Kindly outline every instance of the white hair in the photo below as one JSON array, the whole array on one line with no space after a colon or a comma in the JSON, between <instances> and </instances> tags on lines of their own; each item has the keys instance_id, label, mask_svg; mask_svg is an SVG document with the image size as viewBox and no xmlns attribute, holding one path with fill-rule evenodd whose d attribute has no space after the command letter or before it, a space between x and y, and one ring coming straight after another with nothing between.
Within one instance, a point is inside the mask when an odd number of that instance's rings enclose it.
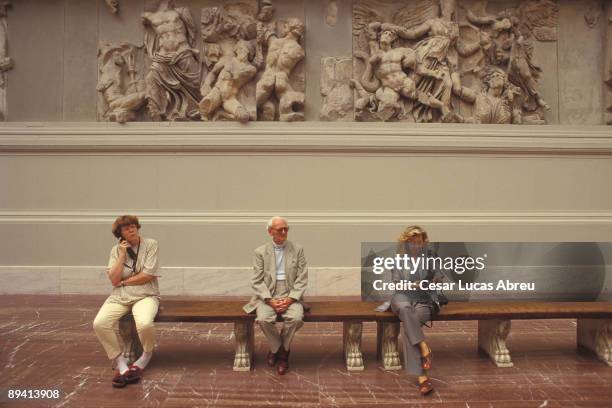
<instances>
[{"instance_id":1,"label":"white hair","mask_svg":"<svg viewBox=\"0 0 612 408\"><path fill-rule=\"evenodd\" d=\"M287 219L283 217L279 216L274 216L267 222L267 226L266 229L267 229L271 228L275 220L280 220L284 221L287 226L289 225Z\"/></svg>"}]
</instances>

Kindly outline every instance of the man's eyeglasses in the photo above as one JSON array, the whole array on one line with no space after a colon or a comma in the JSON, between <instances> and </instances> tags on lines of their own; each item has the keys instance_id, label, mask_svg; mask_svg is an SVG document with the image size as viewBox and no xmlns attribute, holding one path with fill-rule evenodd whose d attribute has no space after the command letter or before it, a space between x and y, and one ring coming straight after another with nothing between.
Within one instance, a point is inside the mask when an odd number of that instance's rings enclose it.
<instances>
[{"instance_id":1,"label":"man's eyeglasses","mask_svg":"<svg viewBox=\"0 0 612 408\"><path fill-rule=\"evenodd\" d=\"M290 227L282 227L277 229L271 228L273 232L280 233L286 234L288 232L289 228Z\"/></svg>"}]
</instances>

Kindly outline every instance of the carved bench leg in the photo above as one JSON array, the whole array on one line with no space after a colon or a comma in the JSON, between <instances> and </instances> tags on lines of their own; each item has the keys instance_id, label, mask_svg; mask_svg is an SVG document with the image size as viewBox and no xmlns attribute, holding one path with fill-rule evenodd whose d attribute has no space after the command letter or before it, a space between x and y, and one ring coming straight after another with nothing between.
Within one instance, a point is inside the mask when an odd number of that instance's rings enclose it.
<instances>
[{"instance_id":1,"label":"carved bench leg","mask_svg":"<svg viewBox=\"0 0 612 408\"><path fill-rule=\"evenodd\" d=\"M399 322L383 322L377 321L377 360L382 361L384 370L401 370L401 366L399 354L398 339L400 324Z\"/></svg>"},{"instance_id":2,"label":"carved bench leg","mask_svg":"<svg viewBox=\"0 0 612 408\"><path fill-rule=\"evenodd\" d=\"M119 320L117 329L118 333L118 337L122 346L124 356L130 364L137 360L142 354L143 350L132 314L128 313Z\"/></svg>"},{"instance_id":3,"label":"carved bench leg","mask_svg":"<svg viewBox=\"0 0 612 408\"><path fill-rule=\"evenodd\" d=\"M352 371L360 371L364 370L363 359L361 351L362 322L343 322L343 352L346 362L347 370Z\"/></svg>"},{"instance_id":4,"label":"carved bench leg","mask_svg":"<svg viewBox=\"0 0 612 408\"><path fill-rule=\"evenodd\" d=\"M511 320L502 320L496 319L494 320L479 320L478 325L478 347L489 355L494 364L498 367L513 367L509 351L506 346L506 339L510 332L511 324Z\"/></svg>"},{"instance_id":5,"label":"carved bench leg","mask_svg":"<svg viewBox=\"0 0 612 408\"><path fill-rule=\"evenodd\" d=\"M233 368L234 371L250 371L253 364L254 352L254 333L253 322L249 321L245 322L242 321L234 323L235 346L236 344L235 358Z\"/></svg>"},{"instance_id":6,"label":"carved bench leg","mask_svg":"<svg viewBox=\"0 0 612 408\"><path fill-rule=\"evenodd\" d=\"M594 353L598 359L602 361L609 366L612 366L612 319L577 319L577 339L578 347L586 349Z\"/></svg>"}]
</instances>

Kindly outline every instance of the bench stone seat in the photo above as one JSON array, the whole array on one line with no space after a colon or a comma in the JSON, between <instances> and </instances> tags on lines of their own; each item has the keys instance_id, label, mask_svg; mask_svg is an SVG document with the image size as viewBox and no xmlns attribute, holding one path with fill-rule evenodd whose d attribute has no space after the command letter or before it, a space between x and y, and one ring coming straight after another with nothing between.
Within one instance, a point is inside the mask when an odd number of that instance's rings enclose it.
<instances>
[{"instance_id":1,"label":"bench stone seat","mask_svg":"<svg viewBox=\"0 0 612 408\"><path fill-rule=\"evenodd\" d=\"M511 320L524 319L577 318L577 347L589 350L608 366L612 366L612 302L555 302L533 301L470 301L466 302L453 302L443 307L435 321L478 320L478 348L488 354L497 367L513 367L506 341L511 327ZM392 312L378 312L373 309L381 302L341 301L308 301L309 310L304 315L304 322L343 322L343 353L348 371L364 370L361 342L363 321L377 322L377 357L382 363L383 368L390 370L401 369L398 341L400 322ZM245 314L242 308L246 300L193 300L163 298L155 322L233 322L236 350L234 361L234 371L249 371L253 364L255 314ZM119 331L126 346L126 358L134 360L142 351L132 317L120 320Z\"/></svg>"}]
</instances>

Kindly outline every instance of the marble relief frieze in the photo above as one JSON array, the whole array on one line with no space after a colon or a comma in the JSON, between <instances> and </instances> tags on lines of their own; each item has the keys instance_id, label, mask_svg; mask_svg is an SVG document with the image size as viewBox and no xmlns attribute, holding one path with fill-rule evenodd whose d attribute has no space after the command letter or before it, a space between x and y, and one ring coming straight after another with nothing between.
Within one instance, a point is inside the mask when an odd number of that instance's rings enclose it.
<instances>
[{"instance_id":1,"label":"marble relief frieze","mask_svg":"<svg viewBox=\"0 0 612 408\"><path fill-rule=\"evenodd\" d=\"M13 6L11 1L3 0L0 3L0 121L5 120L6 110L6 96L7 76L7 72L13 68L13 59L9 56L8 45L8 32L7 19L8 9Z\"/></svg>"},{"instance_id":2,"label":"marble relief frieze","mask_svg":"<svg viewBox=\"0 0 612 408\"><path fill-rule=\"evenodd\" d=\"M142 46L125 43L117 44L104 43L99 45L98 54L98 83L96 89L98 96L97 113L99 121L109 121L123 123L136 120L139 112L145 105L145 84L142 76L144 51Z\"/></svg>"},{"instance_id":3,"label":"marble relief frieze","mask_svg":"<svg viewBox=\"0 0 612 408\"><path fill-rule=\"evenodd\" d=\"M537 63L538 43L555 42L558 36L559 5L554 0L525 0L513 2L478 0L355 0L351 10L352 48L321 57L319 78L320 100L313 102L321 120L394 121L422 123L545 124L549 105L542 94L542 79L548 74ZM247 0L231 2L208 3L197 12L171 0L160 0L141 16L145 34L143 66L132 69L124 51L109 44L99 51L98 120L125 121L302 121L306 104L306 66L307 59L305 41L307 27L302 17L277 18L272 0ZM321 12L321 24L336 29L340 17L338 1L327 0ZM592 6L584 16L586 22L597 20L600 8ZM118 1L106 1L112 12L118 12ZM131 78L137 70L141 80Z\"/></svg>"},{"instance_id":4,"label":"marble relief frieze","mask_svg":"<svg viewBox=\"0 0 612 408\"><path fill-rule=\"evenodd\" d=\"M269 121L277 120L284 121L303 120L304 96L304 72L298 67L305 56L303 45L304 23L300 19L292 18L282 21L273 19L274 9L270 1L263 1L259 3L238 3L202 9L201 26L204 68L201 92L202 98L199 104L201 120L232 120L243 122L258 120Z\"/></svg>"},{"instance_id":5,"label":"marble relief frieze","mask_svg":"<svg viewBox=\"0 0 612 408\"><path fill-rule=\"evenodd\" d=\"M360 0L354 4L353 35L354 76L352 83L356 93L355 119L366 121L383 121L396 120L422 123L435 122L452 123L545 124L544 114L549 108L541 95L538 82L543 72L533 61L533 41L555 41L556 35L557 5L551 1L526 1L514 8L495 13L488 12L486 1L472 2L472 6L459 8L455 0L423 0L408 2L403 5L382 0Z\"/></svg>"}]
</instances>

